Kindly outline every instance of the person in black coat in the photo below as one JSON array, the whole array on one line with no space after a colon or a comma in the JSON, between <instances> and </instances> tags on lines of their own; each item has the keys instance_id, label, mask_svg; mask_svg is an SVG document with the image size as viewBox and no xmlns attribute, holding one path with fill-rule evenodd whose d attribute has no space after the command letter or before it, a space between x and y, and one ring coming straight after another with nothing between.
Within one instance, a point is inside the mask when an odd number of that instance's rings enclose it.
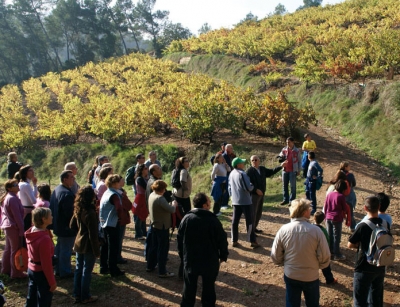
<instances>
[{"instance_id":1,"label":"person in black coat","mask_svg":"<svg viewBox=\"0 0 400 307\"><path fill-rule=\"evenodd\" d=\"M274 169L270 169L260 165L260 158L254 154L251 158L251 166L246 172L250 179L250 182L254 185L254 189L252 191L252 204L254 220L255 230L256 233L260 233L263 231L257 228L262 215L264 197L266 190L266 178L272 176L282 169L286 164L288 162L282 162L280 166L275 167Z\"/></svg>"},{"instance_id":2,"label":"person in black coat","mask_svg":"<svg viewBox=\"0 0 400 307\"><path fill-rule=\"evenodd\" d=\"M13 179L16 172L17 173L19 171L23 164L20 162L18 162L17 153L13 152L10 152L8 155L8 163L7 167L8 179Z\"/></svg>"},{"instance_id":3,"label":"person in black coat","mask_svg":"<svg viewBox=\"0 0 400 307\"><path fill-rule=\"evenodd\" d=\"M203 306L215 306L216 299L215 282L219 272L219 267L221 262L227 262L228 253L228 248L227 235L215 214L210 211L211 205L210 198L203 193L197 193L193 200L194 209L188 212L184 217L179 227L177 238L179 255L184 264L184 285L181 306L194 306L196 298L197 284L198 277L202 276L203 285L201 301Z\"/></svg>"}]
</instances>

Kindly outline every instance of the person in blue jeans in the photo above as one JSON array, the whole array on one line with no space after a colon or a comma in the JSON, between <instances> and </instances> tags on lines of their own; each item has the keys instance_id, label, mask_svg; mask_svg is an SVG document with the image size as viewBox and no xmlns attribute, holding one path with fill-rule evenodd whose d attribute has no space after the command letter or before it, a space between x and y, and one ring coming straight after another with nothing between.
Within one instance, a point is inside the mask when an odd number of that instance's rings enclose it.
<instances>
[{"instance_id":1,"label":"person in blue jeans","mask_svg":"<svg viewBox=\"0 0 400 307\"><path fill-rule=\"evenodd\" d=\"M366 306L381 307L383 306L384 289L384 280L386 268L384 265L379 267L368 263L366 254L369 248L370 240L373 231L367 223L363 222L357 226L355 231L348 240L348 248L353 248L358 250L358 257L355 265L353 285L353 303L355 307L362 307ZM369 221L376 225L382 225L383 221L378 214L380 202L376 196L370 196L366 198L364 205L364 209L367 213ZM387 225L389 229L390 232L390 227Z\"/></svg>"},{"instance_id":2,"label":"person in blue jeans","mask_svg":"<svg viewBox=\"0 0 400 307\"><path fill-rule=\"evenodd\" d=\"M158 274L160 278L164 278L173 277L175 274L167 270L166 266L169 249L169 230L171 226L171 213L174 213L178 204L176 201L173 201L171 206L163 196L168 185L162 180L156 180L151 187L153 191L150 195L148 200L151 226L151 242L147 242L149 245L146 255L147 264L146 271L149 272L153 272L158 264Z\"/></svg>"},{"instance_id":3,"label":"person in blue jeans","mask_svg":"<svg viewBox=\"0 0 400 307\"><path fill-rule=\"evenodd\" d=\"M287 146L283 148L279 155L281 160L286 160L287 162L283 169L282 173L283 191L283 200L279 205L286 205L290 202L296 198L296 177L300 174L301 168L302 157L299 149L294 146L294 137L288 137L286 141ZM290 184L290 196L289 193L289 182Z\"/></svg>"},{"instance_id":4,"label":"person in blue jeans","mask_svg":"<svg viewBox=\"0 0 400 307\"><path fill-rule=\"evenodd\" d=\"M66 170L61 173L60 178L61 184L55 188L51 196L50 203L50 207L53 217L53 221L52 228L57 236L57 243L55 249L55 255L58 261L55 267L56 274L63 278L70 277L74 275L71 270L71 251L74 245L76 234L76 230L71 229L69 226L74 210L74 202L75 196L71 190L71 188L75 182L75 178L71 170Z\"/></svg>"},{"instance_id":5,"label":"person in blue jeans","mask_svg":"<svg viewBox=\"0 0 400 307\"><path fill-rule=\"evenodd\" d=\"M311 201L312 210L310 215L314 215L316 211L317 206L316 193L316 185L318 176L322 177L323 173L323 170L319 164L315 159L315 152L311 151L308 154L309 163L306 178L305 184L306 198Z\"/></svg>"},{"instance_id":6,"label":"person in blue jeans","mask_svg":"<svg viewBox=\"0 0 400 307\"><path fill-rule=\"evenodd\" d=\"M291 222L282 226L276 235L271 250L271 257L274 263L278 265L284 266L284 279L286 286L286 307L297 307L301 305L301 294L304 293L305 301L307 307L319 307L319 299L320 295L319 286L319 269L323 269L330 265L330 253L327 241L323 233L316 225L313 225L309 222L311 209L309 200L303 198L291 201L290 212Z\"/></svg>"},{"instance_id":7,"label":"person in blue jeans","mask_svg":"<svg viewBox=\"0 0 400 307\"><path fill-rule=\"evenodd\" d=\"M78 191L74 206L74 214L70 223L70 228L76 230L77 234L74 245L74 250L76 253L76 267L74 275L74 295L76 303L80 302L84 304L96 301L99 297L90 295L90 289L91 277L96 258L100 257L100 246L98 238L98 219L95 206L96 196L94 191L91 185L87 185Z\"/></svg>"}]
</instances>

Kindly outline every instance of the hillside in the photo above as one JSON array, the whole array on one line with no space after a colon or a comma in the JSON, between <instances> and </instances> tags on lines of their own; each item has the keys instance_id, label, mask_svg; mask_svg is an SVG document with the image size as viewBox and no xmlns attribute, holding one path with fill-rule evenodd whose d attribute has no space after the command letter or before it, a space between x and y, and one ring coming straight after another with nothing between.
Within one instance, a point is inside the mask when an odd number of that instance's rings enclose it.
<instances>
[{"instance_id":1,"label":"hillside","mask_svg":"<svg viewBox=\"0 0 400 307\"><path fill-rule=\"evenodd\" d=\"M145 55L133 54L97 64L91 63L73 70L66 70L59 74L51 73L25 81L19 86L11 84L0 89L0 150L4 151L19 148L28 148L37 144L54 145L66 145L89 139L110 142L138 144L150 136L174 133L193 142L212 142L214 137L219 131L226 129L235 134L239 134L245 130L250 132L277 135L291 133L296 127L304 127L315 121L314 112L307 106L299 109L287 99L285 93L256 95L253 90L244 90L224 81L218 81L204 74L187 74L175 64L169 61L157 60Z\"/></svg>"},{"instance_id":2,"label":"hillside","mask_svg":"<svg viewBox=\"0 0 400 307\"><path fill-rule=\"evenodd\" d=\"M288 94L289 101L295 102L296 107L311 106L319 123L335 129L357 146L394 170L396 174L400 174L399 162L393 152L399 151L400 114L399 75L400 55L400 2L392 0L351 0L332 6L310 8L281 16L273 16L257 22L251 21L239 25L231 30L223 29L213 31L187 40L173 42L164 56L179 63L183 56L185 60L180 66L187 71L205 73L215 78L226 80L244 88L250 87L257 92L272 92L284 89Z\"/></svg>"},{"instance_id":3,"label":"hillside","mask_svg":"<svg viewBox=\"0 0 400 307\"><path fill-rule=\"evenodd\" d=\"M231 30L225 29L215 30L187 40L173 42L165 53L186 52L194 54L216 54L227 55L244 59L255 65L253 69L254 73L264 74L270 82L283 76L292 75L308 82L319 82L331 77L346 80L351 80L357 78L374 78L386 75L390 78L397 74L400 63L400 47L398 43L400 36L400 2L396 0L349 0L333 6L315 7L280 16L273 16L257 22L251 21L242 24Z\"/></svg>"}]
</instances>

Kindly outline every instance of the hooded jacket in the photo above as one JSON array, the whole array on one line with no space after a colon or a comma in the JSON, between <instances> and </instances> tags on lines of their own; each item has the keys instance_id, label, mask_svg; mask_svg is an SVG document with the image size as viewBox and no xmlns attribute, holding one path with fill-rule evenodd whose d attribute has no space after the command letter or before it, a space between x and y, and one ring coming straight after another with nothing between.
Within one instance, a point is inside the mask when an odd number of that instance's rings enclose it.
<instances>
[{"instance_id":1,"label":"hooded jacket","mask_svg":"<svg viewBox=\"0 0 400 307\"><path fill-rule=\"evenodd\" d=\"M50 287L56 283L55 277L53 271L52 258L54 254L54 245L51 238L48 230L44 231L34 231L36 228L33 226L26 231L25 234L27 245L28 255L29 259L28 266L29 269L35 272L43 271Z\"/></svg>"}]
</instances>

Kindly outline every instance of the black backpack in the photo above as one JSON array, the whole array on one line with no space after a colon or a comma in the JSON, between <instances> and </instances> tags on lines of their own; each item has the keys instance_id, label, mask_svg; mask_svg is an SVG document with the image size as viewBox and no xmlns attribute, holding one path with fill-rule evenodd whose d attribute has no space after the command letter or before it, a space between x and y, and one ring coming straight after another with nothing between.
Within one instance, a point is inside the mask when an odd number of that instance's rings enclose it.
<instances>
[{"instance_id":1,"label":"black backpack","mask_svg":"<svg viewBox=\"0 0 400 307\"><path fill-rule=\"evenodd\" d=\"M89 172L89 177L88 182L89 184L93 184L93 180L96 168L92 168Z\"/></svg>"},{"instance_id":2,"label":"black backpack","mask_svg":"<svg viewBox=\"0 0 400 307\"><path fill-rule=\"evenodd\" d=\"M171 184L173 188L178 189L182 187L180 180L180 174L182 169L176 169L176 168L172 171L171 180Z\"/></svg>"},{"instance_id":3,"label":"black backpack","mask_svg":"<svg viewBox=\"0 0 400 307\"><path fill-rule=\"evenodd\" d=\"M134 185L135 183L135 179L136 165L135 165L131 167L126 171L125 180L125 184L128 185Z\"/></svg>"}]
</instances>

